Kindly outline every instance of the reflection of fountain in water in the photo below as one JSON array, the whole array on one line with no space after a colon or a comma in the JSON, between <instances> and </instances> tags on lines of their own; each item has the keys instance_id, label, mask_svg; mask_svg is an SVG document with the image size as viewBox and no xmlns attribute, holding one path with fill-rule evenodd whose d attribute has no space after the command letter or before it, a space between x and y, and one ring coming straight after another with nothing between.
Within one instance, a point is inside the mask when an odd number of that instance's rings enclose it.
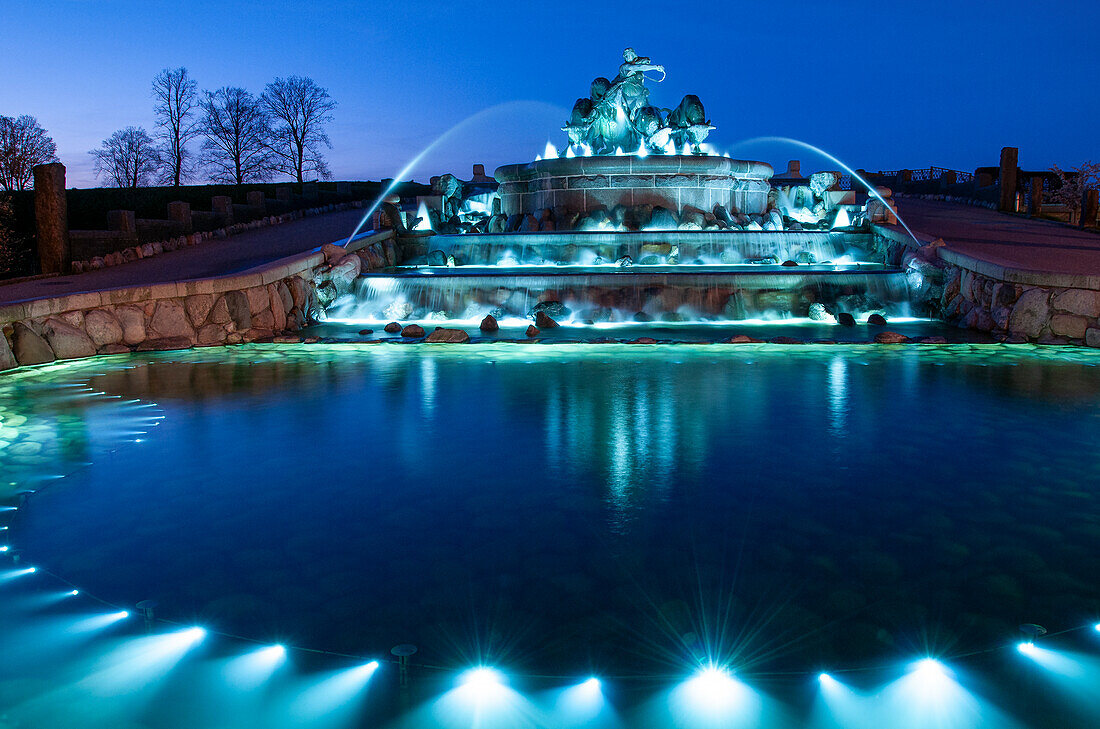
<instances>
[{"instance_id":1,"label":"reflection of fountain in water","mask_svg":"<svg viewBox=\"0 0 1100 729\"><path fill-rule=\"evenodd\" d=\"M828 375L829 411L830 416L829 429L832 436L837 443L841 443L846 436L848 409L848 375L847 358L838 355L829 362Z\"/></svg>"},{"instance_id":2,"label":"reflection of fountain in water","mask_svg":"<svg viewBox=\"0 0 1100 729\"><path fill-rule=\"evenodd\" d=\"M732 146L735 148L745 145L760 143L777 142L795 145L824 157L843 168L855 180L866 187L868 194L874 197L888 207L889 203L876 191L875 187L868 182L849 166L833 155L813 145L792 138L774 136L770 137L757 137L741 141ZM898 222L902 225L912 238L919 243L918 239L899 214L897 216Z\"/></svg>"},{"instance_id":3,"label":"reflection of fountain in water","mask_svg":"<svg viewBox=\"0 0 1100 729\"><path fill-rule=\"evenodd\" d=\"M426 156L457 133L502 112L514 113L520 109L536 107L559 114L569 115L566 109L560 106L538 101L513 101L495 105L482 110L470 116L451 127L424 148L404 166L366 211L359 223L349 237L347 243L351 242L386 198L395 190Z\"/></svg>"}]
</instances>

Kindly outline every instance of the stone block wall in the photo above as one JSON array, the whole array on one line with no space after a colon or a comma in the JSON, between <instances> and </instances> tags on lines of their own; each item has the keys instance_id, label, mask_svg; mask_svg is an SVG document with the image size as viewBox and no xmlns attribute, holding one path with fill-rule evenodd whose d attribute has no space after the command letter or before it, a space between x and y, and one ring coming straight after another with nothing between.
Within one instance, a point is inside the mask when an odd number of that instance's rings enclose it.
<instances>
[{"instance_id":1,"label":"stone block wall","mask_svg":"<svg viewBox=\"0 0 1100 729\"><path fill-rule=\"evenodd\" d=\"M237 276L78 294L0 307L0 370L96 355L226 345L260 341L301 341L297 331L313 322L318 311L338 295L347 292L360 272L396 264L399 254L390 233L353 244L354 250L326 244L321 253L307 253Z\"/></svg>"}]
</instances>

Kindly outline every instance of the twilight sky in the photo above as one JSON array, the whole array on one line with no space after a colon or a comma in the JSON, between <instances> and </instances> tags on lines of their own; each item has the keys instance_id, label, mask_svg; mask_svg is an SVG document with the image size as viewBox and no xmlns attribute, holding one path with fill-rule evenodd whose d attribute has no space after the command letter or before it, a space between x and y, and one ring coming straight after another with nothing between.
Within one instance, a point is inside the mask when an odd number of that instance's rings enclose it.
<instances>
[{"instance_id":1,"label":"twilight sky","mask_svg":"<svg viewBox=\"0 0 1100 729\"><path fill-rule=\"evenodd\" d=\"M735 144L759 136L790 136L826 149L853 166L875 170L934 165L966 170L997 163L1000 146L1019 146L1021 167L1033 169L1099 159L1100 94L1095 92L1100 4L1092 0L1029 1L787 2L484 2L217 0L5 0L0 16L0 115L34 114L55 139L72 187L95 186L89 152L116 129L132 124L153 128L150 80L163 67L185 65L203 89L236 84L258 93L273 76L310 75L338 101L329 160L336 179L372 179L394 176L425 147L459 123L407 176L421 179L449 170L468 178L471 163L484 162L490 173L497 165L533 159L549 139L561 146L565 134L559 130L573 102L597 75L613 77L627 44L667 67L667 80L651 86L653 103L672 108L686 92L699 94L716 129L709 141L739 157L766 160L781 170L789 158L803 159L803 171L834 166L781 144Z\"/></svg>"}]
</instances>

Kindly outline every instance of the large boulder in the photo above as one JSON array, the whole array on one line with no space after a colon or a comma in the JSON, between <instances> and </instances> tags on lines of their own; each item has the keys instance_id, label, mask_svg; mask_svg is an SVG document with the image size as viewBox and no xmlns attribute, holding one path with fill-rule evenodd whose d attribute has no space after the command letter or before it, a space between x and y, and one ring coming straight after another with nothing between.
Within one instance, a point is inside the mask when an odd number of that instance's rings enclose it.
<instances>
[{"instance_id":1,"label":"large boulder","mask_svg":"<svg viewBox=\"0 0 1100 729\"><path fill-rule=\"evenodd\" d=\"M201 327L206 321L209 314L215 303L213 294L197 294L186 297L185 302L185 308L191 322L194 327Z\"/></svg>"},{"instance_id":2,"label":"large boulder","mask_svg":"<svg viewBox=\"0 0 1100 729\"><path fill-rule=\"evenodd\" d=\"M270 308L270 299L266 287L261 286L247 288L244 292L247 298L249 307L250 314L254 316Z\"/></svg>"},{"instance_id":3,"label":"large boulder","mask_svg":"<svg viewBox=\"0 0 1100 729\"><path fill-rule=\"evenodd\" d=\"M57 358L47 341L21 322L15 322L13 326L12 349L17 360L20 365L35 365L53 361Z\"/></svg>"},{"instance_id":4,"label":"large boulder","mask_svg":"<svg viewBox=\"0 0 1100 729\"><path fill-rule=\"evenodd\" d=\"M57 318L50 318L45 322L44 331L49 345L58 359L72 359L92 356L96 354L96 345L84 331Z\"/></svg>"},{"instance_id":5,"label":"large boulder","mask_svg":"<svg viewBox=\"0 0 1100 729\"><path fill-rule=\"evenodd\" d=\"M85 330L97 348L101 348L108 345L118 344L122 342L124 337L123 329L117 318L111 312L101 309L95 309L85 314Z\"/></svg>"},{"instance_id":6,"label":"large boulder","mask_svg":"<svg viewBox=\"0 0 1100 729\"><path fill-rule=\"evenodd\" d=\"M0 371L16 367L18 363L9 345L6 337L0 331Z\"/></svg>"},{"instance_id":7,"label":"large boulder","mask_svg":"<svg viewBox=\"0 0 1100 729\"><path fill-rule=\"evenodd\" d=\"M326 243L321 246L321 252L324 254L326 263L332 264L349 254L346 248L332 244Z\"/></svg>"},{"instance_id":8,"label":"large boulder","mask_svg":"<svg viewBox=\"0 0 1100 729\"><path fill-rule=\"evenodd\" d=\"M230 319L238 332L249 330L252 326L251 312L248 298L242 291L230 291L225 294L225 302Z\"/></svg>"},{"instance_id":9,"label":"large boulder","mask_svg":"<svg viewBox=\"0 0 1100 729\"><path fill-rule=\"evenodd\" d=\"M188 318L184 306L178 301L174 299L167 299L157 302L151 321L151 328L162 338L184 337L194 342L195 331Z\"/></svg>"},{"instance_id":10,"label":"large boulder","mask_svg":"<svg viewBox=\"0 0 1100 729\"><path fill-rule=\"evenodd\" d=\"M416 324L408 324L401 331L401 336L408 338L419 338L425 336L425 330L420 326Z\"/></svg>"},{"instance_id":11,"label":"large boulder","mask_svg":"<svg viewBox=\"0 0 1100 729\"><path fill-rule=\"evenodd\" d=\"M123 343L130 345L137 345L147 338L146 322L146 315L142 308L137 306L121 306L116 308L114 313L122 328L123 334Z\"/></svg>"},{"instance_id":12,"label":"large boulder","mask_svg":"<svg viewBox=\"0 0 1100 729\"><path fill-rule=\"evenodd\" d=\"M1050 322L1050 332L1055 335L1069 337L1075 339L1083 339L1089 326L1090 321L1087 317L1070 314L1059 314L1052 315Z\"/></svg>"},{"instance_id":13,"label":"large boulder","mask_svg":"<svg viewBox=\"0 0 1100 729\"><path fill-rule=\"evenodd\" d=\"M467 332L461 329L438 328L427 335L424 341L427 343L463 343L468 342L470 338Z\"/></svg>"},{"instance_id":14,"label":"large boulder","mask_svg":"<svg viewBox=\"0 0 1100 729\"><path fill-rule=\"evenodd\" d=\"M1093 319L1100 317L1100 291L1080 289L1068 289L1054 295L1052 302L1053 308Z\"/></svg>"},{"instance_id":15,"label":"large boulder","mask_svg":"<svg viewBox=\"0 0 1100 729\"><path fill-rule=\"evenodd\" d=\"M491 314L487 314L483 319L479 327L482 332L491 333L498 331L499 327L497 320Z\"/></svg>"},{"instance_id":16,"label":"large boulder","mask_svg":"<svg viewBox=\"0 0 1100 729\"><path fill-rule=\"evenodd\" d=\"M1037 339L1041 334L1049 321L1051 311L1049 291L1041 288L1032 288L1023 292L1013 307L1009 320L1009 329L1010 333L1022 335L1030 339Z\"/></svg>"}]
</instances>

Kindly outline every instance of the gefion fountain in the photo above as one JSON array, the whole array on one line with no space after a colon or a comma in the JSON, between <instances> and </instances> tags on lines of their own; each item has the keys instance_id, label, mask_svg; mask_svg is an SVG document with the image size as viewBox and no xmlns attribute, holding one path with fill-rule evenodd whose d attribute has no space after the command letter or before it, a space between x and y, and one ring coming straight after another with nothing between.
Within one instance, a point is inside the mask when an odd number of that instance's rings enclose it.
<instances>
[{"instance_id":1,"label":"gefion fountain","mask_svg":"<svg viewBox=\"0 0 1100 729\"><path fill-rule=\"evenodd\" d=\"M628 49L615 79L595 78L588 97L578 99L566 124L567 144L561 154L551 143L534 162L502 166L495 171L496 186L486 179L463 182L448 174L433 181L435 196L401 210L393 202L382 205L381 219L396 230L401 265L361 275L326 308L328 320L374 325L392 321L477 326L489 315L504 325L539 321L578 326L649 323L696 324L765 321L859 322L875 314L894 318L911 314L904 271L887 261L886 246L871 233L870 222L892 216L890 204L879 196L860 206L853 192L838 189L839 174L824 171L805 178L775 179L770 164L721 156L706 142L712 127L697 96L687 95L675 109L651 105L646 80L664 80L664 68Z\"/></svg>"}]
</instances>

